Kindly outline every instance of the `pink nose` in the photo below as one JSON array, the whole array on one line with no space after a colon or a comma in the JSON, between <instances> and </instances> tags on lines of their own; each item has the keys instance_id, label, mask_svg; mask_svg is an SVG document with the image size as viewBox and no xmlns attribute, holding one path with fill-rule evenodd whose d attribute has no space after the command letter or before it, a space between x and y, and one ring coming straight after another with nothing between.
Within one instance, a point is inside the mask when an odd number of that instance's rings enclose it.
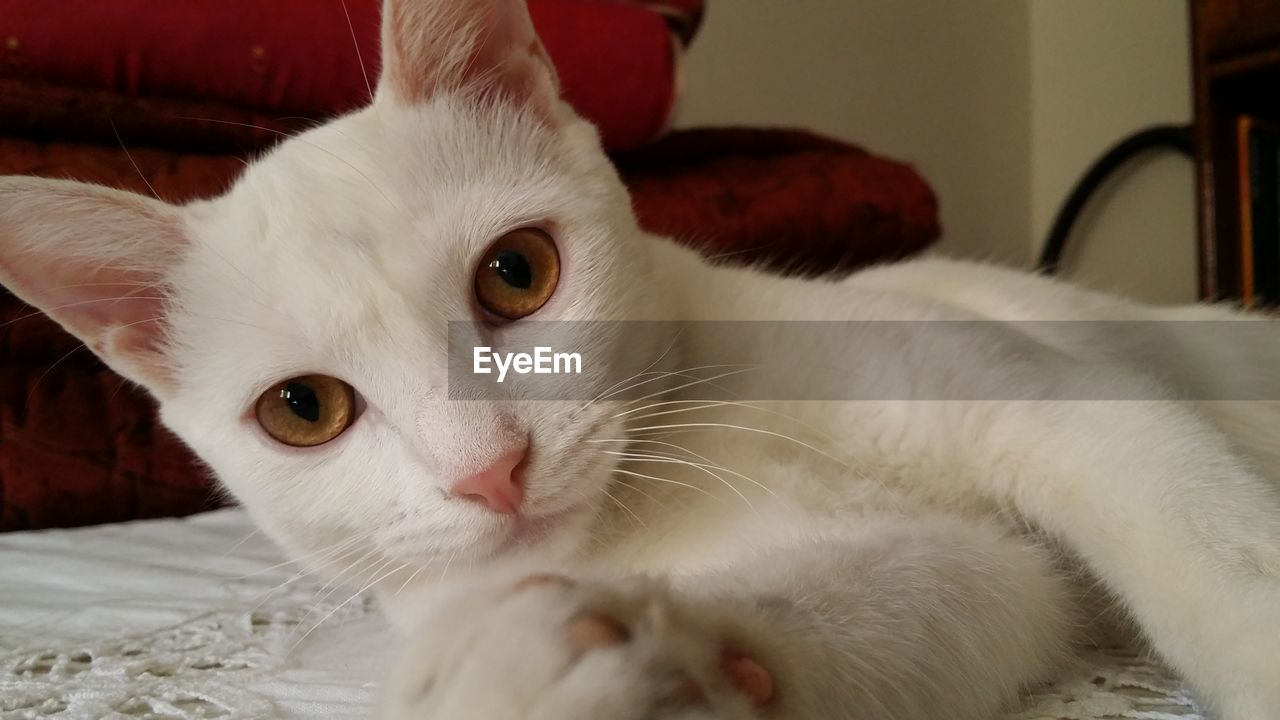
<instances>
[{"instance_id":1,"label":"pink nose","mask_svg":"<svg viewBox=\"0 0 1280 720\"><path fill-rule=\"evenodd\" d=\"M455 483L451 491L454 496L483 504L496 513L516 515L523 500L524 490L521 480L521 465L526 457L527 447L522 447L516 450L503 454L488 467L480 472L464 478Z\"/></svg>"}]
</instances>

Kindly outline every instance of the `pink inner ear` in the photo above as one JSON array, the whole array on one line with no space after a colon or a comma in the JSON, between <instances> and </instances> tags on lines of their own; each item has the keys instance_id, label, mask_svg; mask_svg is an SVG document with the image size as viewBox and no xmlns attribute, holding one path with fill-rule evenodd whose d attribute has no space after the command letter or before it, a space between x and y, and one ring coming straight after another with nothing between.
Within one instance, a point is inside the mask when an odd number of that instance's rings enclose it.
<instances>
[{"instance_id":1,"label":"pink inner ear","mask_svg":"<svg viewBox=\"0 0 1280 720\"><path fill-rule=\"evenodd\" d=\"M127 346L136 352L154 351L159 348L162 331L164 305L162 288L147 285L141 275L130 273L119 273L130 278L129 284L125 284L123 277L106 278L100 273L95 275L93 283L66 287L63 294L67 299L63 309L57 312L68 326L80 327L87 342L94 335L93 328L97 329L97 335L110 335L98 342L104 346L92 348L100 354L128 338Z\"/></svg>"},{"instance_id":2,"label":"pink inner ear","mask_svg":"<svg viewBox=\"0 0 1280 720\"><path fill-rule=\"evenodd\" d=\"M120 371L153 387L168 384L170 378L163 360L163 343L165 335L165 302L162 287L155 283L155 279L143 273L119 270L98 269L75 272L74 263L46 273L38 283L44 287L34 293L45 312L84 342L86 347ZM35 284L18 280L18 286Z\"/></svg>"},{"instance_id":3,"label":"pink inner ear","mask_svg":"<svg viewBox=\"0 0 1280 720\"><path fill-rule=\"evenodd\" d=\"M496 88L515 101L548 110L558 95L558 86L553 66L533 26L523 0L387 0L384 6L384 77L398 100L408 103L420 103L443 91L466 88Z\"/></svg>"},{"instance_id":4,"label":"pink inner ear","mask_svg":"<svg viewBox=\"0 0 1280 720\"><path fill-rule=\"evenodd\" d=\"M133 194L66 181L25 178L0 178L0 281L16 295L65 327L115 370L155 391L163 391L173 384L163 349L167 333L165 279L171 262L180 255L186 241L179 212L171 206Z\"/></svg>"}]
</instances>

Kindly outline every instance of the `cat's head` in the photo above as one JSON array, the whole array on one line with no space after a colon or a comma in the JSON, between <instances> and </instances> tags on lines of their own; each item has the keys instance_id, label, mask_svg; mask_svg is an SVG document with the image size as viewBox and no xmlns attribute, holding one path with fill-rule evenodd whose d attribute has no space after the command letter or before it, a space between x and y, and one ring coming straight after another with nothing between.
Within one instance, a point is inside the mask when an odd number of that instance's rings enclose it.
<instances>
[{"instance_id":1,"label":"cat's head","mask_svg":"<svg viewBox=\"0 0 1280 720\"><path fill-rule=\"evenodd\" d=\"M388 0L384 8L383 74L371 106L284 142L252 165L225 196L180 207L136 195L71 182L0 178L0 282L62 324L119 373L146 387L159 400L163 418L211 467L265 528L296 555L313 554L313 565L380 567L397 581L414 567L442 558L480 559L526 543L578 543L602 505L612 464L594 441L619 435L607 404L457 401L445 389L448 321L477 320L494 341L527 320L656 318L658 295L648 284L649 243L634 221L627 193L600 147L596 131L560 101L555 74L519 0Z\"/></svg>"}]
</instances>

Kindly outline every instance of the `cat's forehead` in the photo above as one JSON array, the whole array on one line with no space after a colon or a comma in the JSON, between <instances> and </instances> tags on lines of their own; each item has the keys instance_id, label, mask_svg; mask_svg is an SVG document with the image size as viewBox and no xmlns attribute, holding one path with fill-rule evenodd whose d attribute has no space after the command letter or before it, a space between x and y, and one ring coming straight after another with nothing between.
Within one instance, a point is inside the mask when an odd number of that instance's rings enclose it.
<instances>
[{"instance_id":1,"label":"cat's forehead","mask_svg":"<svg viewBox=\"0 0 1280 720\"><path fill-rule=\"evenodd\" d=\"M419 109L370 108L291 139L249 168L234 190L198 213L194 253L176 287L185 304L207 318L190 318L191 337L209 353L240 353L246 365L335 361L354 346L392 345L410 354L431 350L432 328L443 329L448 320L471 317L472 265L495 236L515 226L549 219L568 222L584 213L584 177L564 143L545 127L514 114L452 108L442 102Z\"/></svg>"},{"instance_id":2,"label":"cat's forehead","mask_svg":"<svg viewBox=\"0 0 1280 720\"><path fill-rule=\"evenodd\" d=\"M374 252L393 244L411 222L420 236L438 233L467 243L500 229L501 225L576 205L613 172L598 145L594 129L579 121L551 125L517 108L456 102L444 98L416 107L375 105L289 140L251 167L228 198L234 213L262 232L290 233L303 242L309 233L295 230L323 228L353 240L372 243Z\"/></svg>"}]
</instances>

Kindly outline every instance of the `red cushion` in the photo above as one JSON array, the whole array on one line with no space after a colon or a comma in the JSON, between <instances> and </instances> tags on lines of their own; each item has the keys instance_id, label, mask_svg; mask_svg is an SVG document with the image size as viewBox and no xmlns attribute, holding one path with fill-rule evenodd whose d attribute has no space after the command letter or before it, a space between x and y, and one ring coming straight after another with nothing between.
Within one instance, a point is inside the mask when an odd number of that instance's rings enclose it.
<instances>
[{"instance_id":1,"label":"red cushion","mask_svg":"<svg viewBox=\"0 0 1280 720\"><path fill-rule=\"evenodd\" d=\"M911 254L931 244L940 235L937 201L928 185L910 166L873 155L861 148L805 132L738 128L688 130L676 133L641 151L615 154L615 159L632 193L635 208L645 228L701 250L709 255L726 255L742 263L761 263L785 272L818 273L838 271Z\"/></svg>"},{"instance_id":2,"label":"red cushion","mask_svg":"<svg viewBox=\"0 0 1280 720\"><path fill-rule=\"evenodd\" d=\"M928 186L908 167L851 146L795 131L702 130L675 133L651 148L617 157L644 226L715 254L731 253L728 259L764 261L786 269L834 269L907 254L930 244L938 235L935 200ZM159 426L152 403L142 392L124 383L53 323L0 290L0 530L75 525L197 512L214 504L218 497L207 475L177 440ZM0 138L0 174L34 174L74 178L147 192L140 170L162 197L177 201L216 194L230 183L243 166L237 157L188 154L132 148L133 162L116 148L41 144Z\"/></svg>"},{"instance_id":3,"label":"red cushion","mask_svg":"<svg viewBox=\"0 0 1280 720\"><path fill-rule=\"evenodd\" d=\"M379 0L255 0L249 3L220 0L0 0L0 78L141 96L220 102L247 109L316 117L349 111L366 103L378 72ZM675 43L664 13L672 13L687 31L699 16L702 0L610 2L598 0L529 0L534 22L559 70L566 99L599 127L608 148L634 147L661 134L667 126L675 94Z\"/></svg>"}]
</instances>

